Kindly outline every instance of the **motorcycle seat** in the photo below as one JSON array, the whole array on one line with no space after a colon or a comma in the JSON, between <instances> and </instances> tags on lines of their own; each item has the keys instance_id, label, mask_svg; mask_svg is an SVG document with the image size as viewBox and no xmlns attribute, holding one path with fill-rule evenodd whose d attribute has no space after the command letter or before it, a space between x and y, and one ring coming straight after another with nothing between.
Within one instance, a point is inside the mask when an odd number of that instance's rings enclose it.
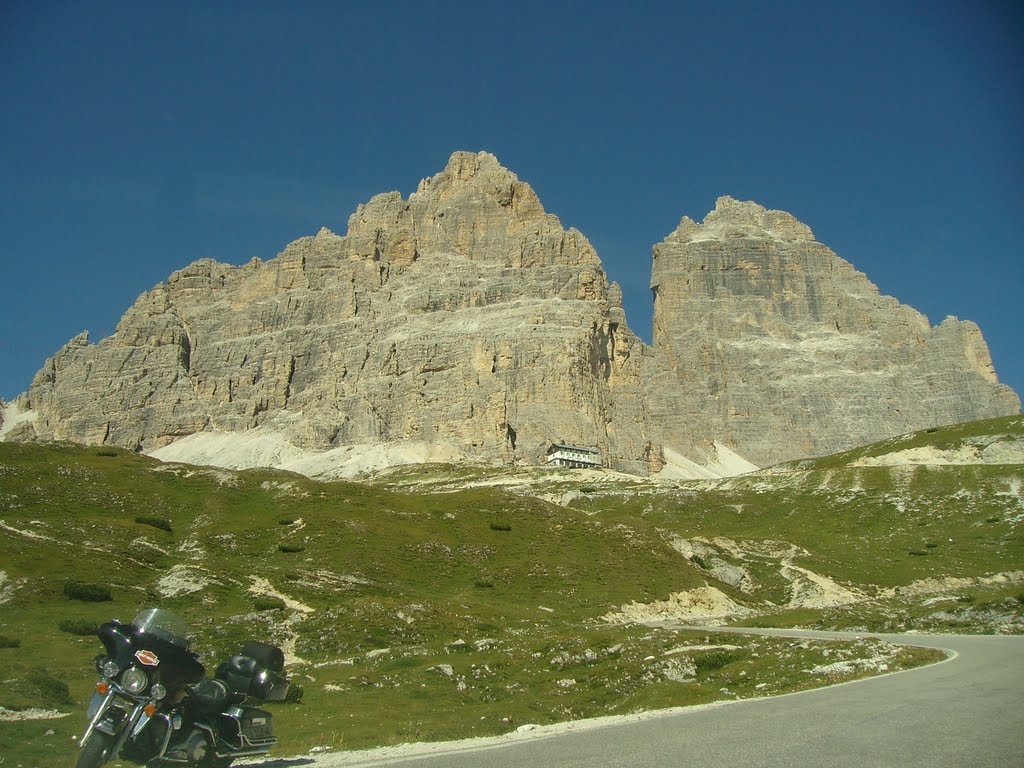
<instances>
[{"instance_id":1,"label":"motorcycle seat","mask_svg":"<svg viewBox=\"0 0 1024 768\"><path fill-rule=\"evenodd\" d=\"M197 709L204 714L208 715L223 711L228 705L231 693L223 680L207 678L192 687L193 701Z\"/></svg>"}]
</instances>

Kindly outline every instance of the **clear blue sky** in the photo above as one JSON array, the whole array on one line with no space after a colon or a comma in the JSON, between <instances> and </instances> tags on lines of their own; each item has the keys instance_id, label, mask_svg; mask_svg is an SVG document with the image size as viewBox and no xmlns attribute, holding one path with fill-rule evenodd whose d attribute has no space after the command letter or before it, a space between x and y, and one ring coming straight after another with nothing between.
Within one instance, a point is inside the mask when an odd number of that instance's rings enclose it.
<instances>
[{"instance_id":1,"label":"clear blue sky","mask_svg":"<svg viewBox=\"0 0 1024 768\"><path fill-rule=\"evenodd\" d=\"M5 0L0 15L0 398L23 392L46 358L83 329L96 341L109 334L134 298L188 263L206 256L238 265L254 256L270 259L292 240L326 226L342 234L356 205L385 190L411 194L420 178L438 172L454 149L489 150L536 189L547 210L588 235L626 296L629 325L650 339L650 249L686 214L700 220L723 193L791 212L889 294L925 313L934 325L950 314L980 323L1001 379L1024 394L1024 362L1021 358L1024 197L1024 3L1014 2L515 2L29 2Z\"/></svg>"}]
</instances>

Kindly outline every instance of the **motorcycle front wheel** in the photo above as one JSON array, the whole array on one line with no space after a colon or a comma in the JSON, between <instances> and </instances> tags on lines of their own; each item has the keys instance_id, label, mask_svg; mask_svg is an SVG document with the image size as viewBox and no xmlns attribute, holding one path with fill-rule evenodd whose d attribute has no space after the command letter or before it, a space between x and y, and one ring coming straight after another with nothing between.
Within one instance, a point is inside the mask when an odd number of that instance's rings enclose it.
<instances>
[{"instance_id":1,"label":"motorcycle front wheel","mask_svg":"<svg viewBox=\"0 0 1024 768\"><path fill-rule=\"evenodd\" d=\"M76 763L76 768L98 768L111 759L110 749L112 745L112 738L99 732L93 732L83 746Z\"/></svg>"}]
</instances>

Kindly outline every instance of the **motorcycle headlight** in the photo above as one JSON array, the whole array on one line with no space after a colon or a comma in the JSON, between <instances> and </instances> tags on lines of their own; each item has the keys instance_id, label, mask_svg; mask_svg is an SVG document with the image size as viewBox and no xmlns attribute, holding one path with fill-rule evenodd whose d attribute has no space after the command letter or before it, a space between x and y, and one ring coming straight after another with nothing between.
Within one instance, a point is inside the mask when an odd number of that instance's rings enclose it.
<instances>
[{"instance_id":1,"label":"motorcycle headlight","mask_svg":"<svg viewBox=\"0 0 1024 768\"><path fill-rule=\"evenodd\" d=\"M166 697L167 692L166 687L158 683L152 686L151 693L151 697L156 700L161 700Z\"/></svg>"},{"instance_id":2,"label":"motorcycle headlight","mask_svg":"<svg viewBox=\"0 0 1024 768\"><path fill-rule=\"evenodd\" d=\"M131 694L136 695L145 690L148 685L149 681L146 673L136 667L131 667L122 674L121 681L121 685L124 690Z\"/></svg>"},{"instance_id":3,"label":"motorcycle headlight","mask_svg":"<svg viewBox=\"0 0 1024 768\"><path fill-rule=\"evenodd\" d=\"M106 678L112 679L116 677L120 671L120 667L113 660L102 663L101 672Z\"/></svg>"}]
</instances>

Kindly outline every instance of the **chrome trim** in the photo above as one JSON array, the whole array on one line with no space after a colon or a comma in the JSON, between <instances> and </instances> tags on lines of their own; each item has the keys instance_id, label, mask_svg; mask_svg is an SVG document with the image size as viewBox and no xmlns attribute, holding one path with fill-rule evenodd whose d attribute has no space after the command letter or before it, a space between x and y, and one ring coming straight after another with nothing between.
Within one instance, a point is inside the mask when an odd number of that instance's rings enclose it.
<instances>
[{"instance_id":1,"label":"chrome trim","mask_svg":"<svg viewBox=\"0 0 1024 768\"><path fill-rule=\"evenodd\" d=\"M111 750L112 759L120 753L121 749L130 736L134 736L137 732L136 727L140 718L145 715L144 710L145 703L139 702L129 716ZM145 720L148 722L148 715ZM137 730L141 730L140 726Z\"/></svg>"},{"instance_id":2,"label":"chrome trim","mask_svg":"<svg viewBox=\"0 0 1024 768\"><path fill-rule=\"evenodd\" d=\"M89 704L87 708L86 716L88 720L92 720L96 713L102 705L105 695L94 690Z\"/></svg>"},{"instance_id":3,"label":"chrome trim","mask_svg":"<svg viewBox=\"0 0 1024 768\"><path fill-rule=\"evenodd\" d=\"M150 720L150 716L145 713L144 706L146 705L142 705L143 709L142 713L134 727L132 732L130 738L134 739L141 731Z\"/></svg>"},{"instance_id":4,"label":"chrome trim","mask_svg":"<svg viewBox=\"0 0 1024 768\"><path fill-rule=\"evenodd\" d=\"M83 749L87 740L96 728L98 723L109 707L116 691L112 688L104 695L96 692L90 706L96 705L96 709L84 733L79 742L79 749ZM101 701L96 701L97 696Z\"/></svg>"},{"instance_id":5,"label":"chrome trim","mask_svg":"<svg viewBox=\"0 0 1024 768\"><path fill-rule=\"evenodd\" d=\"M173 732L171 717L167 713L159 712L153 717L162 719L166 723L165 735L163 742L155 757L158 758L162 758L165 754L170 742Z\"/></svg>"}]
</instances>

